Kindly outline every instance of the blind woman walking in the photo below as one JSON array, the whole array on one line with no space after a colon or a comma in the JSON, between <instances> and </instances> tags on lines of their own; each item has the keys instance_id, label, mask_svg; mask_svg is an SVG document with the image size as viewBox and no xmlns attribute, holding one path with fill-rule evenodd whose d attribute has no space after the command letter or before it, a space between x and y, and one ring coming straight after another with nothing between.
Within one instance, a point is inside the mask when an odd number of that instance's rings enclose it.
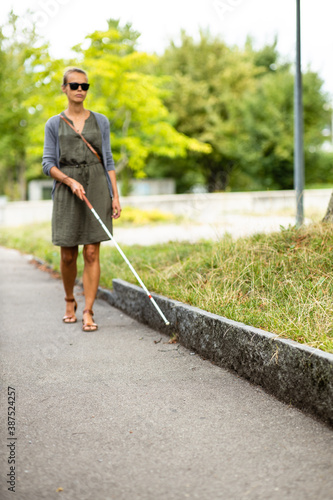
<instances>
[{"instance_id":1,"label":"blind woman walking","mask_svg":"<svg viewBox=\"0 0 333 500\"><path fill-rule=\"evenodd\" d=\"M66 323L73 323L77 321L76 315L77 303L74 297L74 287L77 274L78 245L83 245L83 256L84 260L83 283L85 299L85 306L83 312L83 331L95 331L98 327L93 318L93 307L100 279L100 243L109 239L102 227L95 220L83 200L85 193L112 235L112 219L120 218L121 212L114 162L110 142L110 125L106 116L86 109L84 103L90 85L85 71L79 68L69 68L63 76L62 91L67 95L68 107L60 114L52 117L46 122L43 161L43 172L54 179L52 194L53 202L52 225L52 243L61 247L61 273L65 292L66 310L63 320Z\"/></svg>"}]
</instances>

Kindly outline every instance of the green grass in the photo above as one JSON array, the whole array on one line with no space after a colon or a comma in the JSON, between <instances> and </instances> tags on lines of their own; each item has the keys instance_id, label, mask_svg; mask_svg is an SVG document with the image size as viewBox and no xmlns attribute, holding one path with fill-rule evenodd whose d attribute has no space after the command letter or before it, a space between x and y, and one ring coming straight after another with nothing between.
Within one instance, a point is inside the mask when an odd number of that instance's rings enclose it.
<instances>
[{"instance_id":1,"label":"green grass","mask_svg":"<svg viewBox=\"0 0 333 500\"><path fill-rule=\"evenodd\" d=\"M293 228L281 228L280 232L265 235L261 234L236 240L227 236L217 242L202 241L195 244L185 243L173 243L143 247L137 245L129 247L121 246L149 290L223 316L329 352L333 352L333 291L332 268L333 233L331 225L320 223L297 230ZM24 228L0 230L0 244L33 254L59 269L59 250L50 243L50 225L40 224ZM101 287L112 288L112 278L121 278L136 284L135 278L115 248L102 245L101 256ZM82 254L79 258L79 273L83 272Z\"/></svg>"}]
</instances>

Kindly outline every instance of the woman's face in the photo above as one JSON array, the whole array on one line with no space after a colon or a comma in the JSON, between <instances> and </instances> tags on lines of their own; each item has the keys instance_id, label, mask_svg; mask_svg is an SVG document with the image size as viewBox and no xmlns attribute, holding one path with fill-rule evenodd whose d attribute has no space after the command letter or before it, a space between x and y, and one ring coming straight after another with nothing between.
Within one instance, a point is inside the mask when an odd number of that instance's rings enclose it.
<instances>
[{"instance_id":1,"label":"woman's face","mask_svg":"<svg viewBox=\"0 0 333 500\"><path fill-rule=\"evenodd\" d=\"M71 72L67 77L67 84L62 86L62 90L67 96L68 100L74 103L79 103L84 101L88 91L84 91L80 85L76 90L71 90L69 83L76 83L80 84L88 82L87 78L84 74L76 72Z\"/></svg>"}]
</instances>

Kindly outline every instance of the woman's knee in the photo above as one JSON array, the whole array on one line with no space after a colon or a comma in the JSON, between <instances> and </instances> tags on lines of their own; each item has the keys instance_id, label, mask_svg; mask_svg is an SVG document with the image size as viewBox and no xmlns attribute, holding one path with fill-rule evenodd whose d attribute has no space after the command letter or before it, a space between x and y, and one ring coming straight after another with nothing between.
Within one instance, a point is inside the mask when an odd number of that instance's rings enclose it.
<instances>
[{"instance_id":1,"label":"woman's knee","mask_svg":"<svg viewBox=\"0 0 333 500\"><path fill-rule=\"evenodd\" d=\"M93 264L99 261L99 244L90 244L84 246L83 253L84 260L86 264Z\"/></svg>"},{"instance_id":2,"label":"woman's knee","mask_svg":"<svg viewBox=\"0 0 333 500\"><path fill-rule=\"evenodd\" d=\"M62 263L68 266L69 266L75 262L76 262L77 257L78 253L78 248L76 247L62 247L61 250L61 257Z\"/></svg>"}]
</instances>

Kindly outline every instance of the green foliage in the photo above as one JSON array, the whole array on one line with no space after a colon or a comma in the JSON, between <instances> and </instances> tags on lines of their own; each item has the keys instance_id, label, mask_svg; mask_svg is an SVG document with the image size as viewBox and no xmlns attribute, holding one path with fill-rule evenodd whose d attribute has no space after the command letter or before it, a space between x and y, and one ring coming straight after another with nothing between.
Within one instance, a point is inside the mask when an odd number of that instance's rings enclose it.
<instances>
[{"instance_id":1,"label":"green foliage","mask_svg":"<svg viewBox=\"0 0 333 500\"><path fill-rule=\"evenodd\" d=\"M39 39L34 30L25 29L18 32L17 25L18 17L11 12L6 26L1 28L0 35L0 104L1 108L0 125L0 194L5 194L12 198L25 198L26 171L29 167L30 161L27 150L29 142L29 130L35 127L36 122L30 113L27 103L28 98L35 90L35 72L47 48L46 46L35 47Z\"/></svg>"},{"instance_id":2,"label":"green foliage","mask_svg":"<svg viewBox=\"0 0 333 500\"><path fill-rule=\"evenodd\" d=\"M293 152L294 148L293 95L294 79L288 68L284 67L274 72L268 72L258 80L256 91L246 96L244 102L244 120L243 124L247 139L247 153L242 162L242 171L246 173L253 179L259 181L259 187L269 189L293 189ZM304 101L304 135L306 172L313 176L310 149L322 145L324 138L321 133L328 121L328 115L324 108L327 98L321 91L322 83L316 74L308 72L303 75Z\"/></svg>"},{"instance_id":3,"label":"green foliage","mask_svg":"<svg viewBox=\"0 0 333 500\"><path fill-rule=\"evenodd\" d=\"M1 27L0 42L0 103L2 112L0 119L0 194L5 194L11 199L26 198L26 184L30 179L43 178L41 166L41 160L43 148L45 122L52 114L56 114L63 106L64 100L60 93L60 83L65 61L51 59L48 50L48 44L44 43L37 34L33 26L19 29L19 18L11 11L7 24Z\"/></svg>"},{"instance_id":4,"label":"green foliage","mask_svg":"<svg viewBox=\"0 0 333 500\"><path fill-rule=\"evenodd\" d=\"M92 85L89 99L99 111L107 115L111 123L111 136L113 153L117 164L117 171L121 172L124 168L128 168L138 177L144 177L147 158L151 155L173 158L178 157L186 157L188 151L193 151L209 152L210 147L196 140L188 138L183 134L175 130L171 123L170 115L162 100L165 93L163 89L164 77L148 74L147 70L150 65L156 63L156 57L135 51L135 45L139 34L133 31L128 23L123 29L119 25L119 21L108 20L109 29L104 32L95 32L87 37L90 44L86 50L77 49L82 56L82 65L87 68Z\"/></svg>"},{"instance_id":5,"label":"green foliage","mask_svg":"<svg viewBox=\"0 0 333 500\"><path fill-rule=\"evenodd\" d=\"M45 122L49 117L58 113L66 107L66 99L61 91L62 75L66 66L79 65L86 69L92 84L87 100L87 107L92 102L92 109L105 114L111 122L111 140L118 173L125 169L137 178L145 176L145 164L150 155L172 158L186 157L189 151L210 152L210 146L188 137L174 129L170 115L162 100L166 92L163 88L164 78L148 74L149 65L156 63L156 57L138 52L135 47L139 34L128 24L122 27L117 20L108 20L108 28L105 32L97 31L87 36L89 47L83 49L79 44L75 48L78 57L70 61L50 59L47 45L41 43L34 29L25 28L23 35L17 32L17 17L12 13L3 31L11 33L8 37L1 33L0 42L1 93L0 102L3 111L0 121L0 151L1 155L0 174L1 186L9 186L5 193L15 199L14 190L19 182L21 186L21 198L25 197L25 181L43 176L41 169Z\"/></svg>"},{"instance_id":6,"label":"green foliage","mask_svg":"<svg viewBox=\"0 0 333 500\"><path fill-rule=\"evenodd\" d=\"M137 51L137 42L140 35L129 23L121 25L119 20L109 19L107 30L91 32L83 43L75 46L77 56L71 61L50 58L48 47L38 36L34 27L18 28L19 19L12 11L7 22L0 30L0 104L2 112L0 119L0 194L7 194L10 199L25 198L26 181L43 177L41 166L45 121L66 107L66 98L61 90L62 75L66 66L79 65L88 71L91 84L86 103L87 107L105 114L110 119L112 148L118 172L125 188L133 177L172 177L176 179L178 192L190 191L196 184L207 185L210 191L266 189L288 189L293 187L293 77L290 63L279 61L276 42L254 50L252 39L248 39L244 48L229 47L220 39L202 30L199 43L182 31L180 46L171 43L162 58ZM325 182L331 178L330 157L320 151L323 140L322 130L330 126L330 107L319 76L308 69L303 76L306 183Z\"/></svg>"},{"instance_id":7,"label":"green foliage","mask_svg":"<svg viewBox=\"0 0 333 500\"><path fill-rule=\"evenodd\" d=\"M241 143L243 139L241 126L242 116L242 97L254 87L255 78L259 70L245 54L236 48L229 48L224 42L217 38L212 38L208 33L202 32L199 43L182 31L181 44L178 48L173 42L159 61L159 72L172 75L169 85L170 93L166 98L166 103L175 118L175 125L178 130L187 135L208 143L213 147L209 155L197 155L190 167L194 164L196 169L200 171L206 180L210 191L225 189L228 183L230 174L240 160ZM176 166L181 165L176 161ZM191 169L185 169L184 173Z\"/></svg>"},{"instance_id":8,"label":"green foliage","mask_svg":"<svg viewBox=\"0 0 333 500\"><path fill-rule=\"evenodd\" d=\"M180 47L172 43L160 61L158 72L170 74L168 88L172 91L164 100L174 116L176 128L190 137L195 137L212 145L212 152L208 155L197 155L194 161L181 162L177 159L172 164L177 172L185 175L194 168L202 174L210 191L217 191L229 188L236 190L267 189L293 189L293 90L294 80L290 64L280 61L276 47L277 41L258 50L254 50L252 40L248 39L243 50L236 47L228 48L223 41L203 32L198 43L182 31ZM307 70L303 77L304 99L304 134L306 173L311 172L313 158L309 152L323 143L322 129L329 124L328 97L322 90L322 82L317 74Z\"/></svg>"},{"instance_id":9,"label":"green foliage","mask_svg":"<svg viewBox=\"0 0 333 500\"><path fill-rule=\"evenodd\" d=\"M333 184L333 153L325 152L319 150L315 150L315 151L307 153L307 158L306 187L309 189L315 189L317 184L321 187L330 187L329 184Z\"/></svg>"},{"instance_id":10,"label":"green foliage","mask_svg":"<svg viewBox=\"0 0 333 500\"><path fill-rule=\"evenodd\" d=\"M258 179L264 188L273 189L289 189L293 187L293 105L293 76L288 72L282 71L274 74L266 73L258 82L256 91L245 98L244 128L247 132L246 157L242 163L243 170L251 174L251 177Z\"/></svg>"}]
</instances>

